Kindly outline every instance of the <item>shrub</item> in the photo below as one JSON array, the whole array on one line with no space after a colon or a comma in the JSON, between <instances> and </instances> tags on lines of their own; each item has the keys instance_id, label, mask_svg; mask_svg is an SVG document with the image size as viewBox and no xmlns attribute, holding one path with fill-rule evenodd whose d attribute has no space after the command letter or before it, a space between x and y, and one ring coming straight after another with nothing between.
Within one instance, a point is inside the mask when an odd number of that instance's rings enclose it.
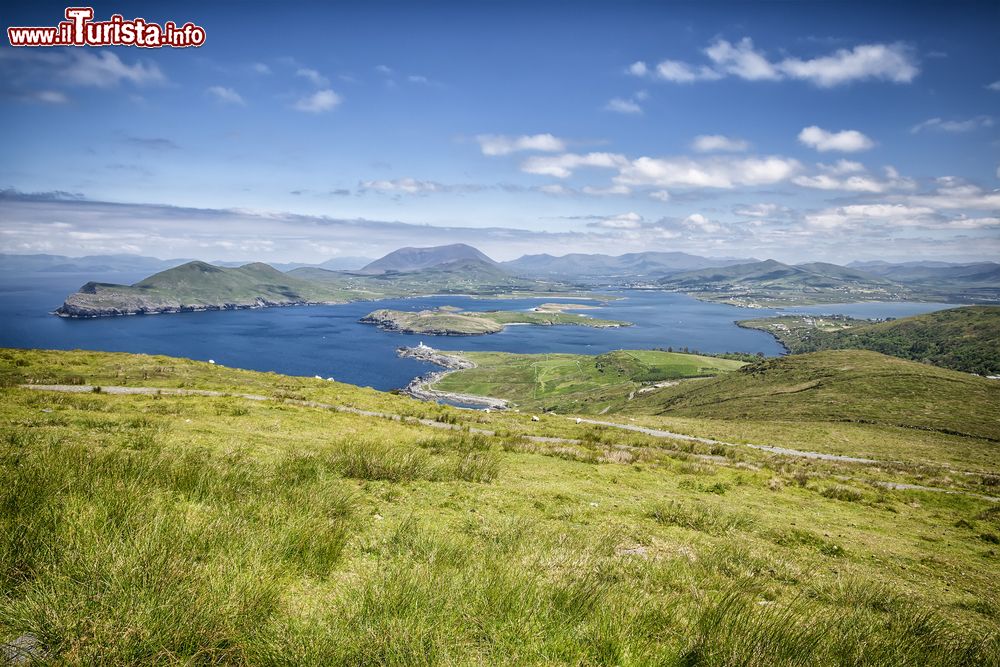
<instances>
[{"instance_id":1,"label":"shrub","mask_svg":"<svg viewBox=\"0 0 1000 667\"><path fill-rule=\"evenodd\" d=\"M849 502L859 502L864 499L864 494L859 490L849 487L841 485L835 485L823 489L820 493L823 497Z\"/></svg>"},{"instance_id":2,"label":"shrub","mask_svg":"<svg viewBox=\"0 0 1000 667\"><path fill-rule=\"evenodd\" d=\"M753 522L750 517L731 513L726 513L712 507L702 505L692 506L671 501L654 505L648 512L648 516L663 525L672 525L713 534L719 534L738 529L749 527Z\"/></svg>"}]
</instances>

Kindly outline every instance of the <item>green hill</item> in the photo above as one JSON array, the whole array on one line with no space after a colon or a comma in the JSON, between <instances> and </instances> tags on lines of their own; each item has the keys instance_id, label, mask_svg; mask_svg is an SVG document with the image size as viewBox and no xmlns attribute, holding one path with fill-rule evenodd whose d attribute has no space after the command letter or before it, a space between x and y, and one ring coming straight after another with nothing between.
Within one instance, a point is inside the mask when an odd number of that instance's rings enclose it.
<instances>
[{"instance_id":1,"label":"green hill","mask_svg":"<svg viewBox=\"0 0 1000 667\"><path fill-rule=\"evenodd\" d=\"M203 664L780 665L805 664L1000 665L997 559L1000 522L986 474L962 475L934 460L951 460L953 437L906 429L891 441L901 455L915 442L927 445L929 462L918 467L849 465L607 429L558 416L463 411L333 382L235 370L187 360L128 354L0 349L0 644L31 635L41 646L46 664ZM879 354L851 352L794 357L792 367L813 358L809 373L842 374L849 355L877 373ZM767 368L710 380L745 398L754 378L774 389L775 379ZM606 359L608 374L627 376L651 363L619 354ZM824 445L813 429L784 425L801 449ZM883 441L884 429L858 423L860 437ZM942 374L949 382L954 374L892 359L890 363ZM957 416L979 410L976 399L954 407ZM951 493L883 486L915 483Z\"/></svg>"},{"instance_id":2,"label":"green hill","mask_svg":"<svg viewBox=\"0 0 1000 667\"><path fill-rule=\"evenodd\" d=\"M1000 375L1000 306L971 306L945 310L879 323L840 317L788 316L738 322L739 326L764 330L775 335L793 354L833 349L865 349L948 368L983 375Z\"/></svg>"},{"instance_id":3,"label":"green hill","mask_svg":"<svg viewBox=\"0 0 1000 667\"><path fill-rule=\"evenodd\" d=\"M479 395L505 399L521 409L552 410L562 413L595 413L619 407L629 400L630 395L640 394L658 383L670 383L684 378L712 376L739 368L742 362L705 356L646 350L621 350L599 355L555 354L515 354L499 352L468 352L454 353L473 361L478 367L449 374L433 385L435 389L451 393Z\"/></svg>"},{"instance_id":4,"label":"green hill","mask_svg":"<svg viewBox=\"0 0 1000 667\"><path fill-rule=\"evenodd\" d=\"M287 275L265 264L257 263L235 268L224 268L198 261L194 261L158 273L130 286L91 282L69 297L56 312L63 316L81 317L149 313L175 312L204 309L228 309L338 301L337 296L328 288Z\"/></svg>"},{"instance_id":5,"label":"green hill","mask_svg":"<svg viewBox=\"0 0 1000 667\"><path fill-rule=\"evenodd\" d=\"M856 422L936 431L941 433L966 435L1000 442L1000 383L966 374L895 358L873 352L852 350L819 352L764 360L711 380L697 383L688 383L637 397L623 408L628 412L731 420Z\"/></svg>"}]
</instances>

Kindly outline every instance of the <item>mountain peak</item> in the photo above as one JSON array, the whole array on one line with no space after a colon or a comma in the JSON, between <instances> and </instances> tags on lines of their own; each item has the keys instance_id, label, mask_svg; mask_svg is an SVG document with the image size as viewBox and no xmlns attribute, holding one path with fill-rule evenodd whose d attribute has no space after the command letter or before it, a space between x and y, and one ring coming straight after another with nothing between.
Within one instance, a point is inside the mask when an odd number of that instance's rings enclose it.
<instances>
[{"instance_id":1,"label":"mountain peak","mask_svg":"<svg viewBox=\"0 0 1000 667\"><path fill-rule=\"evenodd\" d=\"M360 272L368 274L379 274L391 271L398 272L410 272L460 260L475 260L492 265L497 263L474 247L461 243L441 246L425 247L411 247L401 248L388 254L364 267Z\"/></svg>"}]
</instances>

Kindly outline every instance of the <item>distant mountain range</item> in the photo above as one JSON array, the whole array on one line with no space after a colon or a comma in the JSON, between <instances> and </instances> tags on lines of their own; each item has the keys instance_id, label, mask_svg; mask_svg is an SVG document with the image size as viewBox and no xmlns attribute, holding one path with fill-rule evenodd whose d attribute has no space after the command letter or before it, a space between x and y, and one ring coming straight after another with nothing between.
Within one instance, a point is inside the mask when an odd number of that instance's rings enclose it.
<instances>
[{"instance_id":1,"label":"distant mountain range","mask_svg":"<svg viewBox=\"0 0 1000 667\"><path fill-rule=\"evenodd\" d=\"M189 258L163 259L127 254L101 255L74 257L46 254L19 255L15 254L0 254L0 271L5 272L88 273L151 273L161 271L193 261ZM372 258L345 256L333 258L319 264L298 262L284 263L273 263L269 265L281 271L288 271L299 267L313 266L333 270L356 270L372 262ZM248 261L215 260L209 263L216 266L234 268L253 263Z\"/></svg>"},{"instance_id":2,"label":"distant mountain range","mask_svg":"<svg viewBox=\"0 0 1000 667\"><path fill-rule=\"evenodd\" d=\"M601 254L569 254L557 257L548 254L526 255L518 259L501 263L504 268L518 275L583 280L616 278L631 281L654 278L678 272L713 267L719 267L755 261L751 259L707 258L680 252L656 252L650 251L616 256Z\"/></svg>"},{"instance_id":3,"label":"distant mountain range","mask_svg":"<svg viewBox=\"0 0 1000 667\"><path fill-rule=\"evenodd\" d=\"M790 265L773 260L761 261L673 274L660 279L657 283L666 288L690 293L702 299L747 306L771 306L862 301L890 301L911 300L971 302L994 302L1000 299L1000 276L986 263L970 267L950 265L910 267L880 264L849 267L820 262Z\"/></svg>"},{"instance_id":4,"label":"distant mountain range","mask_svg":"<svg viewBox=\"0 0 1000 667\"><path fill-rule=\"evenodd\" d=\"M895 281L913 284L921 284L939 287L956 282L966 285L979 284L985 286L1000 284L1000 263L986 262L963 264L955 264L940 262L925 261L894 264L883 262L853 262L847 266L862 270L869 274L881 276Z\"/></svg>"},{"instance_id":5,"label":"distant mountain range","mask_svg":"<svg viewBox=\"0 0 1000 667\"><path fill-rule=\"evenodd\" d=\"M172 261L124 254L75 258L51 255L0 255L3 271L141 272L152 266L156 274L131 286L91 282L67 299L58 314L69 316L91 316L217 308L221 309L322 302L338 302L432 294L562 293L599 284L663 289L688 293L700 299L753 307L845 302L918 300L943 302L994 303L1000 301L1000 264L989 262L962 264L923 262L896 264L869 262L844 266L819 262L792 265L772 260L711 259L679 252L645 252L614 256L598 254L530 255L499 264L471 245L455 244L435 247L399 249L358 269L338 271L323 266L358 266L365 258L339 258L320 265L251 263L237 267L194 261L175 266Z\"/></svg>"},{"instance_id":6,"label":"distant mountain range","mask_svg":"<svg viewBox=\"0 0 1000 667\"><path fill-rule=\"evenodd\" d=\"M191 260L187 259L164 259L127 254L99 255L79 257L45 254L20 255L14 254L0 254L0 271L25 273L38 272L69 273L110 273L114 272L133 273L149 273L159 271L180 265Z\"/></svg>"}]
</instances>

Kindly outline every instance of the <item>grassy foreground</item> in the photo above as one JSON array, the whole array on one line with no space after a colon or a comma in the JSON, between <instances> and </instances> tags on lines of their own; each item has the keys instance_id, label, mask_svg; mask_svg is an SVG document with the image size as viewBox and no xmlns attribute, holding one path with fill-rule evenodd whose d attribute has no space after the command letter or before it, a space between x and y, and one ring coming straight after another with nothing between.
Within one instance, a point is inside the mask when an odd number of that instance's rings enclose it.
<instances>
[{"instance_id":1,"label":"grassy foreground","mask_svg":"<svg viewBox=\"0 0 1000 667\"><path fill-rule=\"evenodd\" d=\"M184 360L123 354L6 350L0 358L0 641L35 632L56 664L328 664L1000 665L1000 510L996 503L968 495L878 488L858 481L863 476L904 474L891 468L868 469L610 432L549 415L536 424L519 415L458 411L336 383L227 369ZM17 387L28 383L177 387L260 394L263 402L233 397L49 393ZM310 400L435 419L459 430L326 410L295 402ZM526 441L521 433L577 438L577 443ZM494 429L495 437L469 433L468 427ZM819 445L804 431L802 446Z\"/></svg>"}]
</instances>

